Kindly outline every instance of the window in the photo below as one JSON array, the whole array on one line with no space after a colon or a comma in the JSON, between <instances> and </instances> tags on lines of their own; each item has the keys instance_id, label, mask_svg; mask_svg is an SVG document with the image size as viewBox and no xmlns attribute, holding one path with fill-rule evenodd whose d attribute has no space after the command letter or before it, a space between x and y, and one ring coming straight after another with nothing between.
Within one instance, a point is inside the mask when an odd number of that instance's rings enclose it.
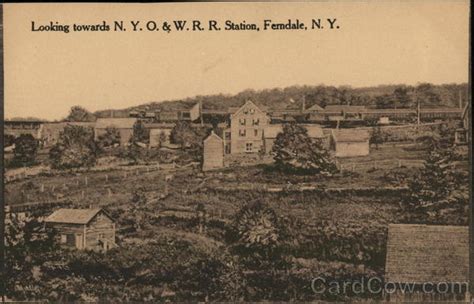
<instances>
[{"instance_id":1,"label":"window","mask_svg":"<svg viewBox=\"0 0 474 304\"><path fill-rule=\"evenodd\" d=\"M76 244L76 239L74 234L66 234L66 245L74 247Z\"/></svg>"},{"instance_id":2,"label":"window","mask_svg":"<svg viewBox=\"0 0 474 304\"><path fill-rule=\"evenodd\" d=\"M259 125L259 119L254 119L253 121L253 125Z\"/></svg>"},{"instance_id":3,"label":"window","mask_svg":"<svg viewBox=\"0 0 474 304\"><path fill-rule=\"evenodd\" d=\"M254 132L254 136L256 136L257 138L258 134L258 129L255 129Z\"/></svg>"},{"instance_id":4,"label":"window","mask_svg":"<svg viewBox=\"0 0 474 304\"><path fill-rule=\"evenodd\" d=\"M61 234L60 237L61 237L60 242L61 244L65 244L67 241L67 235L65 234Z\"/></svg>"},{"instance_id":5,"label":"window","mask_svg":"<svg viewBox=\"0 0 474 304\"><path fill-rule=\"evenodd\" d=\"M252 152L253 148L253 143L246 143L246 152Z\"/></svg>"},{"instance_id":6,"label":"window","mask_svg":"<svg viewBox=\"0 0 474 304\"><path fill-rule=\"evenodd\" d=\"M245 125L246 123L246 119L239 119L240 125Z\"/></svg>"},{"instance_id":7,"label":"window","mask_svg":"<svg viewBox=\"0 0 474 304\"><path fill-rule=\"evenodd\" d=\"M226 154L230 154L231 152L231 145L230 144L226 144L225 147L225 152Z\"/></svg>"},{"instance_id":8,"label":"window","mask_svg":"<svg viewBox=\"0 0 474 304\"><path fill-rule=\"evenodd\" d=\"M244 109L243 112L244 114L248 114L248 109Z\"/></svg>"},{"instance_id":9,"label":"window","mask_svg":"<svg viewBox=\"0 0 474 304\"><path fill-rule=\"evenodd\" d=\"M246 136L246 130L244 129L240 129L239 132L239 136L243 137Z\"/></svg>"},{"instance_id":10,"label":"window","mask_svg":"<svg viewBox=\"0 0 474 304\"><path fill-rule=\"evenodd\" d=\"M230 140L231 138L231 132L225 132L225 138L226 140Z\"/></svg>"},{"instance_id":11,"label":"window","mask_svg":"<svg viewBox=\"0 0 474 304\"><path fill-rule=\"evenodd\" d=\"M255 109L251 109L249 110L251 114L254 114L255 113Z\"/></svg>"}]
</instances>

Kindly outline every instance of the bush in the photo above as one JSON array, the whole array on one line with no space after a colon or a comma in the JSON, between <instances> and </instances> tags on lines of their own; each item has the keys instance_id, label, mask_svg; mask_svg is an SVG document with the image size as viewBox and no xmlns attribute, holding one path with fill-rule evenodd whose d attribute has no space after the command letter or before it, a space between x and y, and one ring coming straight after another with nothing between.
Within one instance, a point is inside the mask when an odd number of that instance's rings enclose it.
<instances>
[{"instance_id":1,"label":"bush","mask_svg":"<svg viewBox=\"0 0 474 304\"><path fill-rule=\"evenodd\" d=\"M15 139L15 143L13 163L17 166L28 166L34 164L38 148L38 142L32 135L28 134L23 134Z\"/></svg>"}]
</instances>

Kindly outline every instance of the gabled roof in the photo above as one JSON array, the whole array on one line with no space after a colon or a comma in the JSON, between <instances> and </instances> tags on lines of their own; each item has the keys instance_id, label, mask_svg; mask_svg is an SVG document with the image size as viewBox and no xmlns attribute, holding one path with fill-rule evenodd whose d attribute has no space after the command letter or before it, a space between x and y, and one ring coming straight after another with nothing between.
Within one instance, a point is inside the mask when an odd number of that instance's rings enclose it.
<instances>
[{"instance_id":1,"label":"gabled roof","mask_svg":"<svg viewBox=\"0 0 474 304\"><path fill-rule=\"evenodd\" d=\"M264 114L266 114L266 112L264 111L254 103L250 100L246 101L244 105L243 105L236 111L231 114L231 116L232 116L236 115L242 111L245 106L250 105L254 107L259 111Z\"/></svg>"},{"instance_id":2,"label":"gabled roof","mask_svg":"<svg viewBox=\"0 0 474 304\"><path fill-rule=\"evenodd\" d=\"M446 226L424 225L402 224L391 224L388 231L387 254L385 272L385 278L387 282L403 283L442 282L467 282L469 278L469 234L467 226Z\"/></svg>"},{"instance_id":3,"label":"gabled roof","mask_svg":"<svg viewBox=\"0 0 474 304\"><path fill-rule=\"evenodd\" d=\"M324 109L320 106L318 104L314 104L314 105L306 109L305 111L316 111L321 112L319 111L324 111Z\"/></svg>"},{"instance_id":4,"label":"gabled roof","mask_svg":"<svg viewBox=\"0 0 474 304\"><path fill-rule=\"evenodd\" d=\"M95 216L101 212L105 214L110 218L103 210L99 208L93 209L67 209L63 208L57 210L50 215L45 219L45 222L50 223L58 223L81 224L88 224Z\"/></svg>"},{"instance_id":5,"label":"gabled roof","mask_svg":"<svg viewBox=\"0 0 474 304\"><path fill-rule=\"evenodd\" d=\"M96 123L95 127L99 129L104 129L110 127L112 127L118 129L131 129L137 120L136 118L98 118L96 122Z\"/></svg>"},{"instance_id":6,"label":"gabled roof","mask_svg":"<svg viewBox=\"0 0 474 304\"><path fill-rule=\"evenodd\" d=\"M369 140L370 136L368 130L354 129L336 129L332 130L332 135L335 141L338 142L364 142Z\"/></svg>"},{"instance_id":7,"label":"gabled roof","mask_svg":"<svg viewBox=\"0 0 474 304\"><path fill-rule=\"evenodd\" d=\"M211 133L205 140L204 138L204 142L205 142L211 139L216 139L222 142L223 141L221 137L220 138L217 134L216 135L214 131L211 131Z\"/></svg>"}]
</instances>

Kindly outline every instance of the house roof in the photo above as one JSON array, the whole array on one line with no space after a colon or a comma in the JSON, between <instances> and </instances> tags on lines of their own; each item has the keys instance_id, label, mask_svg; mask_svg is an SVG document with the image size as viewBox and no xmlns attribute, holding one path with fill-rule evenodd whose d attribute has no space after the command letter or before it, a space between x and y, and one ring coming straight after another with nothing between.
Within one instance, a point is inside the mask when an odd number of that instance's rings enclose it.
<instances>
[{"instance_id":1,"label":"house roof","mask_svg":"<svg viewBox=\"0 0 474 304\"><path fill-rule=\"evenodd\" d=\"M311 138L320 138L324 137L323 129L322 129L320 125L310 124L302 124L301 126L305 127L306 128L308 132L308 136ZM283 128L283 124L270 124L272 125L267 125L264 130L264 138L276 138L278 134L278 133L282 132Z\"/></svg>"},{"instance_id":2,"label":"house roof","mask_svg":"<svg viewBox=\"0 0 474 304\"><path fill-rule=\"evenodd\" d=\"M104 129L110 127L116 128L119 129L131 129L137 120L136 118L98 118L95 127L98 129Z\"/></svg>"},{"instance_id":3,"label":"house roof","mask_svg":"<svg viewBox=\"0 0 474 304\"><path fill-rule=\"evenodd\" d=\"M244 104L235 111L234 112L230 112L231 114L231 116L238 114L245 106L250 105L254 106L257 110L265 114L267 109L264 107L260 107L255 104L255 103L250 100L247 100ZM229 111L233 110L233 108L229 108Z\"/></svg>"},{"instance_id":4,"label":"house roof","mask_svg":"<svg viewBox=\"0 0 474 304\"><path fill-rule=\"evenodd\" d=\"M399 283L412 282L418 283L427 282L467 282L469 277L469 235L467 226L446 226L424 225L400 224L391 224L388 231L387 254L386 261L385 276L386 282L395 282Z\"/></svg>"},{"instance_id":5,"label":"house roof","mask_svg":"<svg viewBox=\"0 0 474 304\"><path fill-rule=\"evenodd\" d=\"M368 141L370 137L369 135L369 131L368 130L356 129L336 129L332 130L332 135L335 141L338 142L363 142Z\"/></svg>"},{"instance_id":6,"label":"house roof","mask_svg":"<svg viewBox=\"0 0 474 304\"><path fill-rule=\"evenodd\" d=\"M347 112L364 112L366 109L366 107L364 106L342 105L327 105L324 109L325 112L338 112L342 111Z\"/></svg>"},{"instance_id":7,"label":"house roof","mask_svg":"<svg viewBox=\"0 0 474 304\"><path fill-rule=\"evenodd\" d=\"M57 210L50 215L45 219L45 222L50 223L59 223L82 224L88 224L98 213L102 212L106 213L102 209L98 208L94 209L67 209L63 208Z\"/></svg>"},{"instance_id":8,"label":"house roof","mask_svg":"<svg viewBox=\"0 0 474 304\"><path fill-rule=\"evenodd\" d=\"M221 141L222 141L222 138L220 137L216 134L215 133L214 131L211 131L211 133L205 140L204 138L204 142L205 142L213 138L218 140Z\"/></svg>"},{"instance_id":9,"label":"house roof","mask_svg":"<svg viewBox=\"0 0 474 304\"><path fill-rule=\"evenodd\" d=\"M157 130L168 129L172 129L177 124L171 123L144 123L144 127L147 129L151 129L149 130L152 131L155 129Z\"/></svg>"},{"instance_id":10,"label":"house roof","mask_svg":"<svg viewBox=\"0 0 474 304\"><path fill-rule=\"evenodd\" d=\"M305 110L306 111L323 111L324 109L320 106L317 104L315 104Z\"/></svg>"}]
</instances>

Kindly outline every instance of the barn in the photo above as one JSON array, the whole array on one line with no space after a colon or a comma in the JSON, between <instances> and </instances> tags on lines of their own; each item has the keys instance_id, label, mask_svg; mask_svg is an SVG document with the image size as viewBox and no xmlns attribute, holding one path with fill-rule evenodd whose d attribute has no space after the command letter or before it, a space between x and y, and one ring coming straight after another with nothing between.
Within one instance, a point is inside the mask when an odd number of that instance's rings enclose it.
<instances>
[{"instance_id":1,"label":"barn","mask_svg":"<svg viewBox=\"0 0 474 304\"><path fill-rule=\"evenodd\" d=\"M80 249L102 251L106 251L111 248L115 247L115 221L102 209L67 209L63 208L55 211L45 219L46 226L55 229L60 236L60 242L62 246Z\"/></svg>"},{"instance_id":2,"label":"barn","mask_svg":"<svg viewBox=\"0 0 474 304\"><path fill-rule=\"evenodd\" d=\"M214 169L222 168L224 165L224 144L222 139L212 131L210 135L204 140L203 157L203 162L202 171L208 171Z\"/></svg>"},{"instance_id":3,"label":"barn","mask_svg":"<svg viewBox=\"0 0 474 304\"><path fill-rule=\"evenodd\" d=\"M356 129L336 129L332 131L331 142L332 146L335 151L335 157L349 157L364 156L369 155L369 138L370 138L368 130Z\"/></svg>"},{"instance_id":4,"label":"barn","mask_svg":"<svg viewBox=\"0 0 474 304\"><path fill-rule=\"evenodd\" d=\"M385 280L386 286L406 286L405 291L400 288L394 288L385 294L386 300L394 303L409 302L461 301L466 301L468 296L467 287L469 276L469 232L467 226L447 226L404 224L390 224L388 230L387 251L385 273Z\"/></svg>"}]
</instances>

